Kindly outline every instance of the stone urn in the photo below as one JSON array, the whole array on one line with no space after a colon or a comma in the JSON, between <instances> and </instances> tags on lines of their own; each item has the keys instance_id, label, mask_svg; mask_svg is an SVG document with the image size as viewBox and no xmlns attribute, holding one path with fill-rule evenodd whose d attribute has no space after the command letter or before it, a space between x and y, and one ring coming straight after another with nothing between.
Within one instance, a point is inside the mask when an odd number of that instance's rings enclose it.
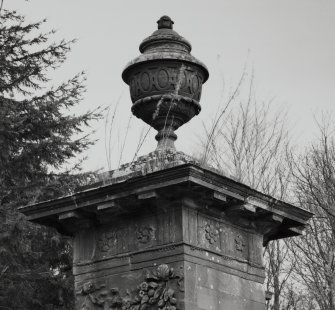
<instances>
[{"instance_id":1,"label":"stone urn","mask_svg":"<svg viewBox=\"0 0 335 310\"><path fill-rule=\"evenodd\" d=\"M174 131L187 122L201 111L201 107L199 103L202 89L202 84L207 81L209 74L205 65L190 54L191 50L191 44L172 29L174 22L167 16L162 16L158 22L158 29L150 36L142 41L139 47L141 54L127 65L122 74L123 80L129 85L131 98L133 104L132 109L133 114L154 128L158 131L156 138L158 142L157 150L175 149L174 142L177 137Z\"/></svg>"}]
</instances>

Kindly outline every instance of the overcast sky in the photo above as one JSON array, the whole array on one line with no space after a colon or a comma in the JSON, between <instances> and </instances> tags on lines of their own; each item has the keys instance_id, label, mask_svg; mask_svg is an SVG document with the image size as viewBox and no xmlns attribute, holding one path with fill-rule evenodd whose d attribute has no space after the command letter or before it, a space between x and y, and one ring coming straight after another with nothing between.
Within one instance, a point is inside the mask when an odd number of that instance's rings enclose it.
<instances>
[{"instance_id":1,"label":"overcast sky","mask_svg":"<svg viewBox=\"0 0 335 310\"><path fill-rule=\"evenodd\" d=\"M101 0L92 1L84 0L4 0L4 8L16 10L26 16L28 21L36 21L44 18L48 19L45 29L57 29L55 39L66 38L78 38L66 63L52 75L54 85L71 77L78 72L85 70L87 74L87 93L77 112L101 106L115 105L119 100L118 115L112 133L111 145L112 149L112 168L117 165L130 113L131 103L128 88L121 78L121 73L127 62L139 55L138 46L142 40L156 30L156 21L163 15L168 15L175 21L174 30L190 41L193 47L192 54L205 63L209 69L210 77L204 87L201 101L202 111L199 115L177 131L178 138L176 145L178 149L191 154L195 152L197 137L202 131L202 123L210 120L220 102L224 79L227 91L236 84L246 63L249 69L254 71L256 92L258 99L266 101L275 98L274 103L281 109L288 109L290 128L297 142L305 145L318 134L313 116L322 112L335 113L335 1L297 0L228 0L189 0L170 1L146 0L139 1ZM105 149L105 122L101 121L91 126L96 132L95 137L100 140L87 154L88 158L84 166L87 169L108 168ZM131 161L144 123L140 120L132 119L122 161ZM139 154L145 154L155 149L154 130L152 130Z\"/></svg>"}]
</instances>

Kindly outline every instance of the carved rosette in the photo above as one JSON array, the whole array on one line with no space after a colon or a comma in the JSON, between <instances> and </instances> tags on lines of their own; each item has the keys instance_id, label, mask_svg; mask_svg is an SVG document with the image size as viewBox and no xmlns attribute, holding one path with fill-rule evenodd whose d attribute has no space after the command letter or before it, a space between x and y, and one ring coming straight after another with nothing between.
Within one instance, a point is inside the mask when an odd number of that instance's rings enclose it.
<instances>
[{"instance_id":1,"label":"carved rosette","mask_svg":"<svg viewBox=\"0 0 335 310\"><path fill-rule=\"evenodd\" d=\"M235 239L235 247L237 251L242 252L243 252L246 245L243 237L239 234L235 237L234 241Z\"/></svg>"},{"instance_id":2,"label":"carved rosette","mask_svg":"<svg viewBox=\"0 0 335 310\"><path fill-rule=\"evenodd\" d=\"M167 265L163 264L158 266L156 270L146 276L145 281L139 284L136 290L132 293L128 290L122 290L118 288L112 288L108 287L104 284L98 285L90 281L85 283L77 293L77 304L81 310L94 310L98 309L111 310L143 310L147 309L174 310L178 310L177 305L177 300L175 296L175 288L178 287L180 291L183 291L182 284L183 277L175 274L174 270Z\"/></svg>"},{"instance_id":3,"label":"carved rosette","mask_svg":"<svg viewBox=\"0 0 335 310\"><path fill-rule=\"evenodd\" d=\"M219 230L215 228L212 224L208 224L204 227L205 233L205 238L207 239L210 244L214 244L218 239L219 235Z\"/></svg>"},{"instance_id":4,"label":"carved rosette","mask_svg":"<svg viewBox=\"0 0 335 310\"><path fill-rule=\"evenodd\" d=\"M138 227L136 233L136 237L139 244L147 244L151 243L152 239L153 241L155 237L154 235L155 231L154 227L142 225L143 226Z\"/></svg>"},{"instance_id":5,"label":"carved rosette","mask_svg":"<svg viewBox=\"0 0 335 310\"><path fill-rule=\"evenodd\" d=\"M163 16L158 22L158 30L142 42L140 46L141 55L129 63L124 70L122 74L123 80L129 85L131 97L133 103L132 110L133 114L157 130L156 140L158 140L158 149L174 149L174 142L178 136L173 132L200 112L201 108L199 103L201 95L202 85L208 78L208 71L205 65L190 54L191 50L191 44L172 29L173 22L168 16Z\"/></svg>"},{"instance_id":6,"label":"carved rosette","mask_svg":"<svg viewBox=\"0 0 335 310\"><path fill-rule=\"evenodd\" d=\"M102 233L100 238L98 242L98 247L100 252L106 254L111 250L111 248L115 246L117 242L117 232L113 230L114 231L110 231L104 232Z\"/></svg>"}]
</instances>

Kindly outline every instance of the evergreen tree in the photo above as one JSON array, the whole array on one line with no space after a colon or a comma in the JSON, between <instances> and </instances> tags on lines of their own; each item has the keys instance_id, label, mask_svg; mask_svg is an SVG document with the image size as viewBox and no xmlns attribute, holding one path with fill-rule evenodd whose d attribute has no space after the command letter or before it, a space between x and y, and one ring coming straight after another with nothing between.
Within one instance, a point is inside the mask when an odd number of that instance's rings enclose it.
<instances>
[{"instance_id":1,"label":"evergreen tree","mask_svg":"<svg viewBox=\"0 0 335 310\"><path fill-rule=\"evenodd\" d=\"M71 272L71 247L67 240L61 237L54 230L29 223L17 210L18 207L41 200L50 199L71 193L75 187L85 182L90 175L84 174L77 174L72 170L61 173L57 172L67 161L83 151L92 143L89 136L83 134L82 129L92 120L100 117L98 110L77 115L70 115L69 110L79 103L85 90L83 83L85 78L83 72L55 88L47 88L50 83L48 72L57 68L65 61L73 41L54 43L48 43L54 32L41 33L40 28L45 21L27 24L24 17L13 11L2 11L0 18L0 309L72 309L73 295Z\"/></svg>"}]
</instances>

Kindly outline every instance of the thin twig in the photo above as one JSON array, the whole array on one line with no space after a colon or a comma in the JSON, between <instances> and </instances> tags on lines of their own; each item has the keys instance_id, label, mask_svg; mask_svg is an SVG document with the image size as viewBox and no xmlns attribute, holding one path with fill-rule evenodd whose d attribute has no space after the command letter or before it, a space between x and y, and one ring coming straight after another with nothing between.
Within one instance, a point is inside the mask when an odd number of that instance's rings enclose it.
<instances>
[{"instance_id":1,"label":"thin twig","mask_svg":"<svg viewBox=\"0 0 335 310\"><path fill-rule=\"evenodd\" d=\"M134 162L136 157L137 157L138 153L140 150L144 142L152 127L150 126L147 131L143 137L142 141L141 139L140 139L136 150L134 156L132 160L132 162Z\"/></svg>"},{"instance_id":2,"label":"thin twig","mask_svg":"<svg viewBox=\"0 0 335 310\"><path fill-rule=\"evenodd\" d=\"M1 17L1 13L3 6L3 4L4 0L1 0L0 9L0 19Z\"/></svg>"},{"instance_id":3,"label":"thin twig","mask_svg":"<svg viewBox=\"0 0 335 310\"><path fill-rule=\"evenodd\" d=\"M230 104L234 99L238 93L246 74L246 71L245 66L241 77L233 93L228 100L224 108L219 115L215 121L210 132L207 142L204 155L202 161L204 163L206 162L209 149L212 140L216 129L219 123L219 122L227 110Z\"/></svg>"},{"instance_id":4,"label":"thin twig","mask_svg":"<svg viewBox=\"0 0 335 310\"><path fill-rule=\"evenodd\" d=\"M118 165L119 168L120 166L120 165L123 155L123 153L127 139L128 134L130 126L130 125L132 118L132 114L130 114L130 116L128 120L128 125L127 123L126 131L123 141L122 147L120 153Z\"/></svg>"}]
</instances>

